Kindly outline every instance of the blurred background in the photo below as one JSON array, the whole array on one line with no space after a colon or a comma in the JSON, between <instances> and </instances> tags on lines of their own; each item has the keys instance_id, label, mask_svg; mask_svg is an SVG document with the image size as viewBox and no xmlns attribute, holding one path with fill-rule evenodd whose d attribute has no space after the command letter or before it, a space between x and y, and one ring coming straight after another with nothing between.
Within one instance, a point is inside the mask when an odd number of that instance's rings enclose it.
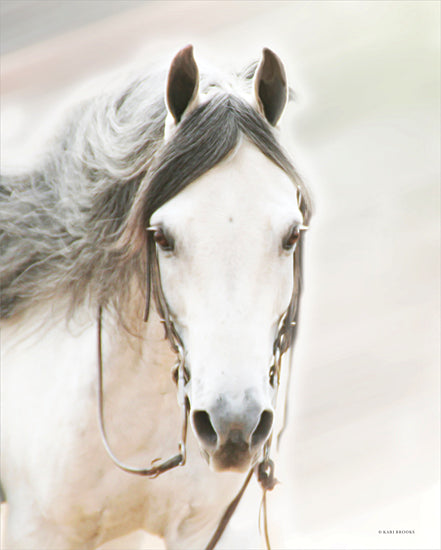
<instances>
[{"instance_id":1,"label":"blurred background","mask_svg":"<svg viewBox=\"0 0 441 550\"><path fill-rule=\"evenodd\" d=\"M86 79L138 59L147 64L160 58L168 61L178 49L190 42L195 45L195 55L235 69L258 57L264 45L274 49L284 61L295 98L285 117L283 131L295 162L315 196L316 212L308 233L301 326L290 393L290 420L277 464L277 476L284 482L269 496L270 526L274 548L297 549L439 549L440 273L440 3L436 1L244 1L201 1L71 0L1 0L2 163L15 157L25 163L27 138L40 141L40 127L53 117L53 106ZM253 487L235 522L250 529L257 529L257 487ZM105 548L160 548L162 542L139 533ZM411 531L406 534L382 534L389 530Z\"/></svg>"}]
</instances>

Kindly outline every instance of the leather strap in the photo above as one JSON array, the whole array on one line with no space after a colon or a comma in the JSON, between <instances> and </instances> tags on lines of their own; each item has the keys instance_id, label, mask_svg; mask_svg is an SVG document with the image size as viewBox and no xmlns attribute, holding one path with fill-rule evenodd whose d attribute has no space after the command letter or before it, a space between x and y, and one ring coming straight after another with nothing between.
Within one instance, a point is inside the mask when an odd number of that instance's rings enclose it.
<instances>
[{"instance_id":1,"label":"leather strap","mask_svg":"<svg viewBox=\"0 0 441 550\"><path fill-rule=\"evenodd\" d=\"M241 488L235 498L231 502L225 511L217 527L210 540L204 550L214 550L219 540L223 534L242 497L250 481L253 474L254 468L251 468L247 475L243 484Z\"/></svg>"}]
</instances>

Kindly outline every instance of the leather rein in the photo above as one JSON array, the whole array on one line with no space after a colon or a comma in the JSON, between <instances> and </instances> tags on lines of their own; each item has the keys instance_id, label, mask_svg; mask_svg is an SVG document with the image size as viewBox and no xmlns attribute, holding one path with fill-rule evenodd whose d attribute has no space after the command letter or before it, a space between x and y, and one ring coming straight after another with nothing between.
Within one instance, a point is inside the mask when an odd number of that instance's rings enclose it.
<instances>
[{"instance_id":1,"label":"leather rein","mask_svg":"<svg viewBox=\"0 0 441 550\"><path fill-rule=\"evenodd\" d=\"M185 386L190 377L185 365L185 347L176 329L162 289L158 260L154 245L148 232L147 245L147 263L148 291L145 320L147 320L150 303L150 285L153 281L153 296L165 330L165 335L177 357L177 361L172 370L173 378L177 387L178 401L181 408L182 430L177 454L163 461L155 459L148 468L139 468L130 466L117 459L108 441L104 418L102 322L103 313L102 306L98 307L97 322L97 365L98 369L97 384L98 422L104 447L109 457L117 467L126 472L150 478L155 478L172 469L186 465L186 442L188 423L189 403L185 393ZM261 508L263 515L263 530L267 549L271 550L268 531L267 518L266 493L278 483L274 476L274 464L270 457L272 434L263 447L263 459L250 469L239 491L225 511L205 550L213 550L224 532L242 497L254 472L263 490ZM291 301L286 311L281 317L273 348L273 355L269 371L270 383L278 392L280 380L282 357L288 349L292 347L296 332L296 323L298 315L298 301L300 290L300 253L301 249L298 245L294 253L294 287ZM286 396L283 424L279 438L285 426L287 403ZM291 369L291 360L289 366L288 379Z\"/></svg>"}]
</instances>

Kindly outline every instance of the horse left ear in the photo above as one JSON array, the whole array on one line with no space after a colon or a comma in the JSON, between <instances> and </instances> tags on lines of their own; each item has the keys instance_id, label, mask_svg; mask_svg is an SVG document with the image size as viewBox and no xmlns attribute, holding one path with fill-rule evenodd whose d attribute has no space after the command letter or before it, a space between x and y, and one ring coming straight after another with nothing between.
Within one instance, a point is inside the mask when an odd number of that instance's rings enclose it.
<instances>
[{"instance_id":1,"label":"horse left ear","mask_svg":"<svg viewBox=\"0 0 441 550\"><path fill-rule=\"evenodd\" d=\"M168 110L172 115L176 123L179 123L184 113L197 97L199 82L199 72L193 54L193 46L189 45L178 52L171 64L169 71L166 90L166 99Z\"/></svg>"},{"instance_id":2,"label":"horse left ear","mask_svg":"<svg viewBox=\"0 0 441 550\"><path fill-rule=\"evenodd\" d=\"M278 56L268 48L263 48L262 58L256 70L254 78L254 91L258 109L264 116L272 126L276 125L280 118L288 100L288 90L286 74L284 66L282 62Z\"/></svg>"}]
</instances>

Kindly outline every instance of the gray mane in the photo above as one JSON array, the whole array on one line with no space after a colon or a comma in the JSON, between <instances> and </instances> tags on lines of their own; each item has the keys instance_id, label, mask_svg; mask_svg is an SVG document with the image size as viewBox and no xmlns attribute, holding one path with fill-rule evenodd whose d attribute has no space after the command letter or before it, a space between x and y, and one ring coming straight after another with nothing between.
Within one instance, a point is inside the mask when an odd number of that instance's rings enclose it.
<instances>
[{"instance_id":1,"label":"gray mane","mask_svg":"<svg viewBox=\"0 0 441 550\"><path fill-rule=\"evenodd\" d=\"M30 173L2 176L0 184L1 318L10 318L23 312L31 306L59 296L69 296L72 310L87 300L92 306L102 305L121 311L126 303L134 276L143 286L146 275L146 255L143 246L132 247L127 239L134 238L137 231L141 236L150 216L155 210L199 176L221 161L237 143L240 135L244 135L291 176L302 192L304 213L307 218L310 211L308 195L290 162L278 143L268 123L246 103L224 88L222 82L201 78L201 89L216 89L214 96L185 118L173 137L164 145L163 136L166 113L163 90L165 74L132 79L126 85L83 102L74 109L60 131L52 140L42 161ZM249 85L255 66L243 72L239 79L239 85Z\"/></svg>"}]
</instances>

